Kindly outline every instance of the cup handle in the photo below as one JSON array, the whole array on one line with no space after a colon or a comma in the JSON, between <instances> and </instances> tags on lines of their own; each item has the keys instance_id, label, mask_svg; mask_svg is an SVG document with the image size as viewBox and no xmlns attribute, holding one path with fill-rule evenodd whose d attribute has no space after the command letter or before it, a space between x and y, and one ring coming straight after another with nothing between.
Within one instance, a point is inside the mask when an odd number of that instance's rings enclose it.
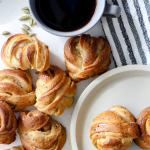
<instances>
[{"instance_id":1,"label":"cup handle","mask_svg":"<svg viewBox=\"0 0 150 150\"><path fill-rule=\"evenodd\" d=\"M120 7L115 5L109 4L106 3L105 8L103 15L104 17L117 18L121 15L121 8Z\"/></svg>"}]
</instances>

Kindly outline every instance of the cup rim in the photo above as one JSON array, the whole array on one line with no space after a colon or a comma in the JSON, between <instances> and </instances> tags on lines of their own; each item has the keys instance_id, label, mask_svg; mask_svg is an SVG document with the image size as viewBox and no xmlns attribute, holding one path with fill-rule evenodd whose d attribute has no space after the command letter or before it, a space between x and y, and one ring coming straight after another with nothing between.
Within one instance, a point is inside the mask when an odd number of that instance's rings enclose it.
<instances>
[{"instance_id":1,"label":"cup rim","mask_svg":"<svg viewBox=\"0 0 150 150\"><path fill-rule=\"evenodd\" d=\"M54 35L61 36L67 36L65 37L72 36L76 36L84 33L89 30L99 21L103 14L105 8L105 4L106 4L105 0L100 0L102 1L96 0L96 6L95 11L91 19L86 25L79 29L74 31L64 32L66 31L61 32L63 31L58 31L53 29L49 27L45 24L44 23L38 15L36 11L35 4L35 0L28 0L29 8L30 8L30 12L32 16L39 26L45 30L46 31ZM101 7L101 9L97 9L100 7Z\"/></svg>"}]
</instances>

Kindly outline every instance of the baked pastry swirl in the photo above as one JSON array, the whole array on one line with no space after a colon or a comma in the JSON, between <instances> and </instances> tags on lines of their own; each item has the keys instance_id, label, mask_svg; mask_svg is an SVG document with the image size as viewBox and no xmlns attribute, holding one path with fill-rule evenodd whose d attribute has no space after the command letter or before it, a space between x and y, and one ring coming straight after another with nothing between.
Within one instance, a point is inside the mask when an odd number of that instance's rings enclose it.
<instances>
[{"instance_id":1,"label":"baked pastry swirl","mask_svg":"<svg viewBox=\"0 0 150 150\"><path fill-rule=\"evenodd\" d=\"M16 146L9 149L5 149L8 150L26 150L21 146Z\"/></svg>"},{"instance_id":2,"label":"baked pastry swirl","mask_svg":"<svg viewBox=\"0 0 150 150\"><path fill-rule=\"evenodd\" d=\"M73 81L74 80L76 82L87 79L96 75L99 75L107 71L108 67L110 64L110 47L107 41L102 37L96 38L89 35L81 34L83 35L69 38L64 47L64 54L66 66L68 71L69 71L69 75Z\"/></svg>"},{"instance_id":3,"label":"baked pastry swirl","mask_svg":"<svg viewBox=\"0 0 150 150\"><path fill-rule=\"evenodd\" d=\"M20 68L23 70L31 69L35 69L39 71L44 71L48 69L50 64L49 59L49 50L48 46L43 43L36 38L35 37L31 37L27 35L23 34L18 34L11 36L6 42L2 48L1 53L1 57L3 61L7 66L16 68Z\"/></svg>"},{"instance_id":4,"label":"baked pastry swirl","mask_svg":"<svg viewBox=\"0 0 150 150\"><path fill-rule=\"evenodd\" d=\"M37 80L36 87L37 85L36 92L37 100L35 106L38 110L47 114L52 115L56 115L56 116L60 115L64 112L65 108L67 108L71 107L74 101L74 96L76 92L77 88L75 82L70 80L72 79L66 75L65 71L64 71L60 68L54 65L51 65L49 69L47 71L41 72L39 74L39 79Z\"/></svg>"},{"instance_id":5,"label":"baked pastry swirl","mask_svg":"<svg viewBox=\"0 0 150 150\"><path fill-rule=\"evenodd\" d=\"M4 67L1 71L0 69L0 99L4 100L6 102L10 105L14 112L15 111L20 111L24 109L26 107L34 104L36 99L35 92L33 89L32 84L32 79L30 73L27 71L23 71L20 69L16 69L8 67Z\"/></svg>"},{"instance_id":6,"label":"baked pastry swirl","mask_svg":"<svg viewBox=\"0 0 150 150\"><path fill-rule=\"evenodd\" d=\"M12 144L10 143L14 142L16 135L17 121L15 116L10 106L6 103L4 101L0 100L0 144Z\"/></svg>"},{"instance_id":7,"label":"baked pastry swirl","mask_svg":"<svg viewBox=\"0 0 150 150\"><path fill-rule=\"evenodd\" d=\"M150 149L150 107L148 107L144 109L139 115L137 120L137 124L138 124L140 129L141 135L140 137L134 140L134 141L137 145L143 149Z\"/></svg>"},{"instance_id":8,"label":"baked pastry swirl","mask_svg":"<svg viewBox=\"0 0 150 150\"><path fill-rule=\"evenodd\" d=\"M113 107L107 111L102 112L93 120L92 125L90 132L90 137L92 140L93 145L98 149L101 150L109 150L107 149L116 150L125 150L129 147L133 140L134 139L139 137L140 135L139 131L138 126L135 122L133 115L125 108L121 106L116 106L114 107Z\"/></svg>"},{"instance_id":9,"label":"baked pastry swirl","mask_svg":"<svg viewBox=\"0 0 150 150\"><path fill-rule=\"evenodd\" d=\"M37 110L32 110L34 111L26 112L21 112L19 116L18 123L18 132L20 136L21 141L24 148L28 150L36 150L34 149L43 150L61 150L65 143L66 139L66 131L64 127L59 123L48 116L48 115L41 112Z\"/></svg>"}]
</instances>

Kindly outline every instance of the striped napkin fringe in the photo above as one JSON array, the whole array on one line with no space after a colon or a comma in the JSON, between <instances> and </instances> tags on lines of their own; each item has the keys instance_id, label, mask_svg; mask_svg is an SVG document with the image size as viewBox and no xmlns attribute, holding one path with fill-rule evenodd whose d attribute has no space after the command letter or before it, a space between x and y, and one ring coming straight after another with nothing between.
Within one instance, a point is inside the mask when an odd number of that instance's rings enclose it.
<instances>
[{"instance_id":1,"label":"striped napkin fringe","mask_svg":"<svg viewBox=\"0 0 150 150\"><path fill-rule=\"evenodd\" d=\"M107 0L108 3L120 6L122 10L121 15L119 18L113 18L113 19L106 17L102 17L101 21L102 23L105 34L110 44L113 56L117 66L122 66L132 64L139 64L150 65L150 0Z\"/></svg>"}]
</instances>

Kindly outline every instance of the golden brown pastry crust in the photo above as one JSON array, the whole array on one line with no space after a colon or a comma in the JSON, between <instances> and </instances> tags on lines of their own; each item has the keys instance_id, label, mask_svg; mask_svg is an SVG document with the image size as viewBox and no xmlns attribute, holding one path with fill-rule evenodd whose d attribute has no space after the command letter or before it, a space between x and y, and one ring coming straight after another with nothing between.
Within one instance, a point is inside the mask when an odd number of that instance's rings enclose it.
<instances>
[{"instance_id":1,"label":"golden brown pastry crust","mask_svg":"<svg viewBox=\"0 0 150 150\"><path fill-rule=\"evenodd\" d=\"M0 144L12 144L10 143L14 142L16 135L17 121L15 116L10 106L6 103L4 101L0 100Z\"/></svg>"},{"instance_id":2,"label":"golden brown pastry crust","mask_svg":"<svg viewBox=\"0 0 150 150\"><path fill-rule=\"evenodd\" d=\"M141 135L140 137L134 140L134 141L137 145L143 149L150 149L150 107L148 107L144 109L139 115L137 120L137 124L138 124L140 129Z\"/></svg>"},{"instance_id":3,"label":"golden brown pastry crust","mask_svg":"<svg viewBox=\"0 0 150 150\"><path fill-rule=\"evenodd\" d=\"M109 148L111 148L111 150L125 150L129 147L132 142L132 140L139 137L140 135L139 131L138 126L135 122L133 115L125 108L121 106L115 106L108 110L109 111L102 112L93 120L92 125L90 132L90 137L92 140L93 145L98 149L101 150L106 150Z\"/></svg>"},{"instance_id":4,"label":"golden brown pastry crust","mask_svg":"<svg viewBox=\"0 0 150 150\"><path fill-rule=\"evenodd\" d=\"M20 68L23 70L31 69L35 69L39 71L44 71L48 69L50 64L49 59L49 50L48 46L43 43L36 38L35 37L31 37L27 35L23 34L18 34L11 36L6 42L2 48L1 53L1 57L3 61L7 66L16 68Z\"/></svg>"},{"instance_id":5,"label":"golden brown pastry crust","mask_svg":"<svg viewBox=\"0 0 150 150\"><path fill-rule=\"evenodd\" d=\"M35 150L36 147L39 150L61 150L65 143L66 139L66 131L64 127L59 123L56 121L52 119L47 115L37 110L32 110L34 111L26 112L21 112L19 116L18 123L18 133L19 133L22 144L26 150Z\"/></svg>"},{"instance_id":6,"label":"golden brown pastry crust","mask_svg":"<svg viewBox=\"0 0 150 150\"><path fill-rule=\"evenodd\" d=\"M6 102L10 105L14 112L15 111L20 111L24 109L26 107L34 104L36 99L35 92L32 87L32 79L30 74L28 71L24 71L20 69L17 69L8 67L4 67L1 71L0 69L0 99L4 100Z\"/></svg>"},{"instance_id":7,"label":"golden brown pastry crust","mask_svg":"<svg viewBox=\"0 0 150 150\"><path fill-rule=\"evenodd\" d=\"M8 150L26 150L22 147L24 146L16 146L9 149L5 149Z\"/></svg>"},{"instance_id":8,"label":"golden brown pastry crust","mask_svg":"<svg viewBox=\"0 0 150 150\"><path fill-rule=\"evenodd\" d=\"M54 65L51 65L49 69L47 71L41 72L39 74L39 79L37 80L36 87L37 85L36 91L37 101L35 105L36 108L40 111L50 115L56 115L56 116L60 115L64 112L65 108L67 108L71 107L74 101L74 96L76 92L77 88L75 82L70 79L62 69Z\"/></svg>"},{"instance_id":9,"label":"golden brown pastry crust","mask_svg":"<svg viewBox=\"0 0 150 150\"><path fill-rule=\"evenodd\" d=\"M107 71L108 67L110 64L110 47L107 41L102 37L96 38L89 35L81 34L83 35L69 38L64 47L64 53L65 61L67 69L69 72L69 76L76 82L87 79L90 77L92 77L98 74L99 75Z\"/></svg>"}]
</instances>

